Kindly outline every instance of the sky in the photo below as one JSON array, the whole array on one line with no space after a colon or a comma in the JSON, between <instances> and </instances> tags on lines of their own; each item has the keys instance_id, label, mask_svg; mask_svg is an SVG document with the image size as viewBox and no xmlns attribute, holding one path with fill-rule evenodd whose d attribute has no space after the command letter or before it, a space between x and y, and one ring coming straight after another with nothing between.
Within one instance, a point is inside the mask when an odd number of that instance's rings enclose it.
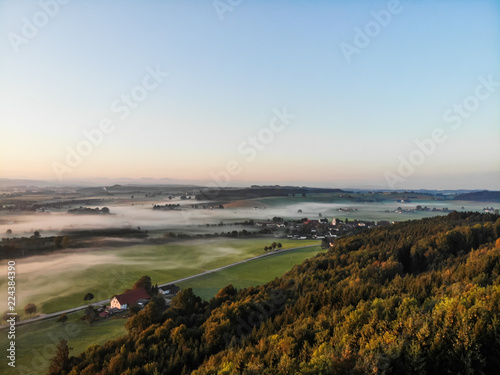
<instances>
[{"instance_id":1,"label":"sky","mask_svg":"<svg viewBox=\"0 0 500 375\"><path fill-rule=\"evenodd\" d=\"M437 189L500 189L500 1L416 1L280 1L248 0L96 1L58 0L18 1L0 0L0 178L21 178L66 181L95 178L170 178L183 181L200 181L219 186L263 183L337 187L424 188Z\"/></svg>"}]
</instances>

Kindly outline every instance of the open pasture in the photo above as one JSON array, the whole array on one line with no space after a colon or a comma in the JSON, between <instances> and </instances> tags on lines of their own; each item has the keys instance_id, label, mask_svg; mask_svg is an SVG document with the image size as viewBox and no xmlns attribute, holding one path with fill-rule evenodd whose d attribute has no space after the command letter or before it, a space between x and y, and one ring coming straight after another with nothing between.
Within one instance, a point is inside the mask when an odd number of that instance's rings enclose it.
<instances>
[{"instance_id":1,"label":"open pasture","mask_svg":"<svg viewBox=\"0 0 500 375\"><path fill-rule=\"evenodd\" d=\"M306 259L313 257L324 250L318 245L317 247L301 248L292 250L288 252L274 254L264 258L254 260L212 273L179 283L178 285L183 289L191 287L194 293L206 300L211 299L222 288L230 284L239 289L260 285L284 274L295 265L300 264Z\"/></svg>"},{"instance_id":2,"label":"open pasture","mask_svg":"<svg viewBox=\"0 0 500 375\"><path fill-rule=\"evenodd\" d=\"M109 319L97 321L91 326L80 319L83 315L83 311L76 313L68 314L69 319L64 325L57 323L55 318L18 327L17 332L17 361L19 365L16 369L6 368L5 374L15 374L32 375L45 374L55 351L55 345L62 339L67 339L69 346L74 349L69 353L74 356L87 349L88 345L99 345L126 334L124 326L126 319ZM196 294L207 300L213 297L225 285L232 284L239 289L250 286L254 286L265 283L283 274L304 260L314 256L323 250L318 247L300 248L286 252L274 254L264 258L237 265L226 269L179 283L180 288L192 287ZM7 345L5 334L1 336L0 343ZM288 241L288 246L294 246L294 242ZM307 245L306 241L300 241L303 247ZM242 243L240 249L249 245Z\"/></svg>"},{"instance_id":3,"label":"open pasture","mask_svg":"<svg viewBox=\"0 0 500 375\"><path fill-rule=\"evenodd\" d=\"M56 345L63 339L67 340L70 348L70 355L77 355L85 350L91 345L101 345L108 341L124 335L128 332L124 328L125 319L110 319L95 322L91 327L87 322L81 320L83 312L68 314L68 320L64 324L56 322L57 318L51 319L17 327L16 334L16 368L7 366L7 358L3 357L0 363L2 369L0 373L7 375L39 375L46 374L50 365L50 360L56 352ZM0 339L1 348L8 348L6 331L2 329Z\"/></svg>"},{"instance_id":4,"label":"open pasture","mask_svg":"<svg viewBox=\"0 0 500 375\"><path fill-rule=\"evenodd\" d=\"M121 293L132 286L143 275L149 275L155 283L160 284L186 277L256 256L264 253L264 248L276 240L282 243L284 249L289 248L317 244L319 241L264 238L240 239L217 238L217 239L179 241L160 245L139 245L127 246L115 249L98 248L90 249L82 249L20 259L16 263L16 294L17 310L22 316L22 308L29 303L35 303L40 313L51 313L85 304L83 300L84 295L89 292L95 296L94 302L109 298L113 295ZM0 284L1 294L6 301L7 281L5 277ZM7 273L5 264L0 269L3 275Z\"/></svg>"}]
</instances>

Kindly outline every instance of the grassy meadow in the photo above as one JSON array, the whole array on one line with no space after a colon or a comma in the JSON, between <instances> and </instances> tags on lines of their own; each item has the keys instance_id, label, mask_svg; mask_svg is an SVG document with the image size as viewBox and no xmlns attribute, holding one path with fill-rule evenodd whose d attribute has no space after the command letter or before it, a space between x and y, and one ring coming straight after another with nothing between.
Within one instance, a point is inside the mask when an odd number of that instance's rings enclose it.
<instances>
[{"instance_id":1,"label":"grassy meadow","mask_svg":"<svg viewBox=\"0 0 500 375\"><path fill-rule=\"evenodd\" d=\"M16 370L0 363L5 370L5 374L37 375L46 373L52 356L55 350L55 344L62 339L67 339L72 350L71 354L75 355L83 351L89 346L94 344L98 345L126 334L124 326L125 319L109 319L97 322L90 326L80 319L84 312L68 314L69 319L64 325L56 322L56 318L18 327L16 337L17 347ZM238 289L265 283L283 274L304 260L314 256L321 251L320 246L307 248L299 248L283 253L276 253L264 258L251 261L193 279L179 283L180 288L192 287L196 294L207 300L211 298L223 287L231 283ZM297 245L306 246L310 244L305 241L283 241L286 247L291 248ZM3 347L7 344L6 335L2 335L0 341ZM247 249L248 243L242 242L240 246ZM262 247L269 242L258 240Z\"/></svg>"},{"instance_id":2,"label":"grassy meadow","mask_svg":"<svg viewBox=\"0 0 500 375\"><path fill-rule=\"evenodd\" d=\"M29 303L36 304L40 313L51 313L85 304L83 300L84 295L89 292L95 296L94 302L108 298L129 288L143 275L149 275L155 283L160 284L186 277L256 256L264 253L264 247L271 244L274 240L281 242L284 249L315 244L320 241L265 238L239 239L220 238L216 239L179 241L163 245L130 246L114 249L82 249L78 251L58 253L21 259L16 262L16 286L17 312L22 315L24 306ZM7 281L5 277L0 284L0 289L6 301ZM0 271L6 275L6 265Z\"/></svg>"},{"instance_id":3,"label":"grassy meadow","mask_svg":"<svg viewBox=\"0 0 500 375\"><path fill-rule=\"evenodd\" d=\"M1 373L7 375L21 374L26 375L38 375L47 373L52 358L56 350L56 345L63 339L68 340L68 344L72 349L69 355L76 355L85 350L89 346L95 344L100 345L112 339L122 336L127 333L124 327L125 319L111 319L96 322L91 326L79 318L83 317L83 312L68 314L68 320L64 325L56 322L57 318L51 319L17 327L16 334L16 368L7 367L7 360L5 356L0 360ZM2 329L0 341L2 348L8 348L7 337L7 332Z\"/></svg>"},{"instance_id":4,"label":"grassy meadow","mask_svg":"<svg viewBox=\"0 0 500 375\"><path fill-rule=\"evenodd\" d=\"M270 256L234 266L223 270L198 277L193 279L181 282L177 285L184 289L189 287L193 288L194 293L206 300L211 299L222 287L232 284L235 288L240 289L252 286L256 286L272 280L276 277L283 275L295 265L301 263L306 259L310 258L323 251L320 246L315 247L295 249L285 253L277 253Z\"/></svg>"}]
</instances>

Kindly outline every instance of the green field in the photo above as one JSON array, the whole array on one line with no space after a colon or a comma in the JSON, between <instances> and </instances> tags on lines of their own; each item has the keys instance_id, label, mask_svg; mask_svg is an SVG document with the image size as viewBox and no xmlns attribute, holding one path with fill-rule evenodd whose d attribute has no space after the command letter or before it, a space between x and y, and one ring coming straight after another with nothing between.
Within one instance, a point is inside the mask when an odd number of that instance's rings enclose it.
<instances>
[{"instance_id":1,"label":"green field","mask_svg":"<svg viewBox=\"0 0 500 375\"><path fill-rule=\"evenodd\" d=\"M55 343L67 338L72 349L71 354L75 355L85 350L89 345L100 344L126 334L124 326L125 319L97 321L92 327L79 319L84 314L81 312L67 315L71 319L64 325L55 322L57 318L18 327L16 336L17 348L16 358L17 366L15 370L8 368L4 362L0 361L2 369L7 368L4 374L21 374L25 375L42 374L46 372L55 349ZM309 248L301 248L282 253L276 253L264 258L237 265L233 267L179 283L180 288L192 287L196 294L207 300L214 296L221 288L231 283L238 289L250 286L255 286L269 281L291 269L296 264L300 264L303 260L315 256L322 249L318 246ZM0 331L2 347L7 347L6 336L6 331ZM296 242L286 241L289 247L295 246ZM306 246L310 244L305 241L300 241L299 245ZM264 240L263 246L269 242Z\"/></svg>"},{"instance_id":2,"label":"green field","mask_svg":"<svg viewBox=\"0 0 500 375\"><path fill-rule=\"evenodd\" d=\"M29 303L35 303L40 313L51 313L85 304L82 297L89 292L95 295L94 302L109 298L133 286L134 282L144 275L150 276L154 283L160 284L186 277L256 256L264 253L264 246L269 245L274 241L281 242L284 248L289 248L317 244L319 241L266 238L238 239L220 238L216 239L180 241L162 245L130 246L114 249L98 249L67 253L58 253L21 259L16 262L16 288L17 312L21 314L24 306ZM0 290L6 301L7 282L5 277L0 284ZM0 272L7 274L6 266Z\"/></svg>"},{"instance_id":3,"label":"green field","mask_svg":"<svg viewBox=\"0 0 500 375\"><path fill-rule=\"evenodd\" d=\"M272 280L282 275L292 268L294 265L302 263L306 259L311 258L321 251L320 245L316 247L296 249L285 253L280 253L238 265L210 274L201 276L178 284L182 289L190 287L193 288L194 293L206 300L211 298L223 287L232 284L235 288L239 289L251 286L256 286Z\"/></svg>"},{"instance_id":4,"label":"green field","mask_svg":"<svg viewBox=\"0 0 500 375\"><path fill-rule=\"evenodd\" d=\"M110 340L126 334L124 326L125 319L111 319L100 322L96 322L91 326L80 319L84 312L69 314L69 319L64 325L56 322L57 318L17 327L16 334L16 369L7 366L7 359L4 355L0 361L1 374L15 374L32 375L45 374L56 349L56 345L63 339L67 340L71 348L70 355L75 355L85 350L91 344L102 344ZM3 350L9 348L7 341L7 332L2 329L0 342Z\"/></svg>"}]
</instances>

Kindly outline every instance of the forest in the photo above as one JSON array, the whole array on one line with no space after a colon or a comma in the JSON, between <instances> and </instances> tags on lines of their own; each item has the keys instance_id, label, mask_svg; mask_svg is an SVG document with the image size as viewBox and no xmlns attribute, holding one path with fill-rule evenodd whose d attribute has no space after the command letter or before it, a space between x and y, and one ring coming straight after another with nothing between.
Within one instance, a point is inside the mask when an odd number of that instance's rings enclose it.
<instances>
[{"instance_id":1,"label":"forest","mask_svg":"<svg viewBox=\"0 0 500 375\"><path fill-rule=\"evenodd\" d=\"M169 309L155 299L126 322L127 335L101 346L91 345L84 353L70 353L70 343L62 340L51 364L49 374L123 374L127 375L152 374L473 374L497 374L500 364L500 215L452 212L446 216L404 222L337 239L331 248L295 267L283 276L264 285L238 290L228 284L211 301L203 301L189 289L183 290L172 300Z\"/></svg>"}]
</instances>

